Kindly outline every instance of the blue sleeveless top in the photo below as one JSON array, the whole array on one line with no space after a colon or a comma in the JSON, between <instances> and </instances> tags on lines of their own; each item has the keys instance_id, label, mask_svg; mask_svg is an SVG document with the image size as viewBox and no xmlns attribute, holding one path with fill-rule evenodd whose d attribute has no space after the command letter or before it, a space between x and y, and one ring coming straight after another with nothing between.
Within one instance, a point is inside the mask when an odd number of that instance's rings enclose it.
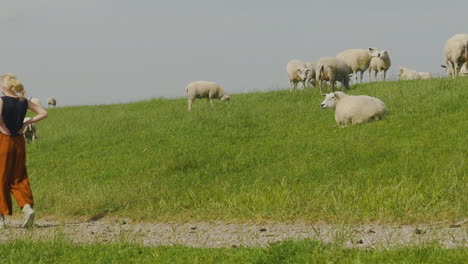
<instances>
[{"instance_id":1,"label":"blue sleeveless top","mask_svg":"<svg viewBox=\"0 0 468 264\"><path fill-rule=\"evenodd\" d=\"M2 96L1 98L3 102L2 117L3 121L8 129L10 130L12 136L17 136L19 131L23 126L23 122L27 112L28 108L28 102L25 98L23 99L6 96Z\"/></svg>"}]
</instances>

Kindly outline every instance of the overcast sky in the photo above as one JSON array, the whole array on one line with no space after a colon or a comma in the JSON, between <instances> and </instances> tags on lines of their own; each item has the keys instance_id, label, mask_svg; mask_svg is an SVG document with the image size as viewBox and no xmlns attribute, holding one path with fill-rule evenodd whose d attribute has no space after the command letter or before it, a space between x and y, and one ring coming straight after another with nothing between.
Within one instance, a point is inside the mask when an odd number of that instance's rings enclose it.
<instances>
[{"instance_id":1,"label":"overcast sky","mask_svg":"<svg viewBox=\"0 0 468 264\"><path fill-rule=\"evenodd\" d=\"M388 50L392 61L390 75L395 75L398 67L403 66L441 74L442 50L445 40L457 33L468 33L468 1L415 0L369 1L333 1L235 0L132 0L32 0L10 1L0 0L0 72L13 72L23 81L29 96L37 97L44 101L51 96L57 98L59 105L74 105L128 102L154 97L183 97L186 84L195 80L212 80L218 82L230 93L287 88L288 84L285 66L290 59L317 61L320 57L333 56L345 49L375 47Z\"/></svg>"}]
</instances>

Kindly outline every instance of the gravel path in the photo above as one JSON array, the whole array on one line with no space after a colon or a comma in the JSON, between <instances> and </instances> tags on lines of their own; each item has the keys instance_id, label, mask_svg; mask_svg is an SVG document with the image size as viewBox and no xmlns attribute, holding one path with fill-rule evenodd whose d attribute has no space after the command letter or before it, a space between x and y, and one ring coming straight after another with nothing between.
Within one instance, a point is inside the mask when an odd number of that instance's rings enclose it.
<instances>
[{"instance_id":1,"label":"gravel path","mask_svg":"<svg viewBox=\"0 0 468 264\"><path fill-rule=\"evenodd\" d=\"M7 223L8 228L0 231L0 243L18 239L44 240L62 238L78 243L107 242L128 242L137 243L148 246L175 245L184 245L192 247L212 247L265 246L270 243L290 239L310 239L341 244L347 247L360 248L389 248L397 246L411 246L429 243L436 243L446 248L461 247L468 247L468 221L465 220L455 224L444 222L433 224L409 225L373 224L355 225L334 225L300 222L237 223L215 222L196 222L178 223L174 222L160 223L138 222L122 219L107 219L80 221L69 219L65 221L60 221L49 218L43 218L36 221L36 227L30 230L18 228L21 219L15 218L8 218Z\"/></svg>"}]
</instances>

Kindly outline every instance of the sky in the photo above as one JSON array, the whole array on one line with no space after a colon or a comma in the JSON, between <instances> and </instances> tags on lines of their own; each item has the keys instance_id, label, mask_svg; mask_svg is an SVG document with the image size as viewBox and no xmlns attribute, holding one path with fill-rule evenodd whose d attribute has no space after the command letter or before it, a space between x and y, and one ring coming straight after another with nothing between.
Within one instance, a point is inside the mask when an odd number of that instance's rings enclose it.
<instances>
[{"instance_id":1,"label":"sky","mask_svg":"<svg viewBox=\"0 0 468 264\"><path fill-rule=\"evenodd\" d=\"M233 1L221 0L33 0L11 1L0 0L0 72L13 72L24 84L28 96L36 97L45 102L48 97L57 98L58 106L121 103L160 97L184 97L185 86L192 81L201 80L217 81L229 94L284 89L289 87L285 66L289 60L317 61L322 57L333 56L346 49L375 47L389 52L392 62L388 75L396 76L399 66L440 74L443 61L442 50L446 40L457 33L468 33L468 1L412 0L381 1L377 0L350 1L240 0Z\"/></svg>"}]
</instances>

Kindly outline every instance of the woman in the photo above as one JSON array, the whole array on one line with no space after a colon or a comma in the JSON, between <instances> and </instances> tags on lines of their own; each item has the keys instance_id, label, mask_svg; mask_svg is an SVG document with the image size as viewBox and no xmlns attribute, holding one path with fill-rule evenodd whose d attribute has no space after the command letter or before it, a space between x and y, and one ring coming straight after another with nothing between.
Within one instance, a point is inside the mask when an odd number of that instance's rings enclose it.
<instances>
[{"instance_id":1,"label":"woman","mask_svg":"<svg viewBox=\"0 0 468 264\"><path fill-rule=\"evenodd\" d=\"M0 101L0 229L5 228L4 215L12 215L12 201L10 191L21 208L24 215L24 220L21 226L26 228L33 226L35 212L33 211L34 202L26 169L26 163L25 140L22 134L26 126L39 121L47 117L48 113L40 106L29 101L24 98L24 87L18 79L12 74L5 74L0 76L0 83L3 95ZM23 124L26 113L28 109L38 114Z\"/></svg>"}]
</instances>

